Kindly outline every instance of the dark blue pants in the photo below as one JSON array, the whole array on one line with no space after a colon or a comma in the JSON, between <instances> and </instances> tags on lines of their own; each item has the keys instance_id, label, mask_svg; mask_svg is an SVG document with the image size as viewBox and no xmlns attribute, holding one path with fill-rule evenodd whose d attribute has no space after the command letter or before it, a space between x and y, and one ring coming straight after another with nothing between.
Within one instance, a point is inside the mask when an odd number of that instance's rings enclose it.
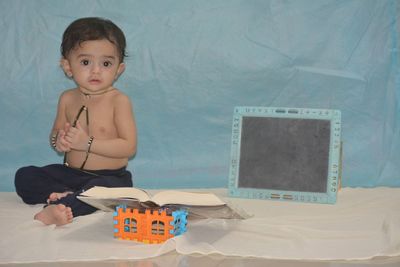
<instances>
[{"instance_id":1,"label":"dark blue pants","mask_svg":"<svg viewBox=\"0 0 400 267\"><path fill-rule=\"evenodd\" d=\"M63 204L72 209L73 215L75 217L92 213L97 209L77 199L76 196L94 186L115 187L132 187L132 181L131 173L124 168L113 170L106 170L84 171L77 169L71 168L61 164L53 164L42 167L30 166L21 168L16 172L15 179L15 185L17 194L21 197L24 202L28 204L36 204L45 203L52 192L64 192L69 191L74 192L61 199L50 203L53 204Z\"/></svg>"}]
</instances>

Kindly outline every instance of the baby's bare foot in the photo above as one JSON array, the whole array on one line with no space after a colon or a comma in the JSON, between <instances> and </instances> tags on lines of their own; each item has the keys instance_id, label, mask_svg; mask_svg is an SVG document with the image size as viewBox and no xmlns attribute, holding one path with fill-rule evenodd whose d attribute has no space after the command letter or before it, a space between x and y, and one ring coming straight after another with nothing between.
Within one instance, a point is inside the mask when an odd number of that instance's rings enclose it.
<instances>
[{"instance_id":1,"label":"baby's bare foot","mask_svg":"<svg viewBox=\"0 0 400 267\"><path fill-rule=\"evenodd\" d=\"M47 206L41 211L34 216L34 219L42 222L47 225L54 224L58 226L60 225L64 225L72 222L73 216L71 209L62 204L59 204L55 205L49 205Z\"/></svg>"},{"instance_id":2,"label":"baby's bare foot","mask_svg":"<svg viewBox=\"0 0 400 267\"><path fill-rule=\"evenodd\" d=\"M68 194L72 194L74 192L67 191L62 193L56 192L54 192L50 194L47 200L47 203L50 203L52 201L56 201L68 195Z\"/></svg>"}]
</instances>

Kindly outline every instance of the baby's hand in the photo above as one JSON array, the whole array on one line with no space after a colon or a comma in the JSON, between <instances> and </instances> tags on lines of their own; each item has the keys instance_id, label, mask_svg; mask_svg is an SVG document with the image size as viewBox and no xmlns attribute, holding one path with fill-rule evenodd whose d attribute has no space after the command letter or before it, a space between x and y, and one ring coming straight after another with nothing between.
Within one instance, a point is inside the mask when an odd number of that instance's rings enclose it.
<instances>
[{"instance_id":1,"label":"baby's hand","mask_svg":"<svg viewBox=\"0 0 400 267\"><path fill-rule=\"evenodd\" d=\"M70 145L70 148L73 149L82 151L86 151L87 150L88 142L89 137L85 130L82 127L79 121L77 121L76 127L69 127L68 131L66 132L65 139Z\"/></svg>"},{"instance_id":2,"label":"baby's hand","mask_svg":"<svg viewBox=\"0 0 400 267\"><path fill-rule=\"evenodd\" d=\"M56 145L55 147L58 152L69 152L70 150L70 144L65 138L66 133L65 130L59 130L57 134Z\"/></svg>"}]
</instances>

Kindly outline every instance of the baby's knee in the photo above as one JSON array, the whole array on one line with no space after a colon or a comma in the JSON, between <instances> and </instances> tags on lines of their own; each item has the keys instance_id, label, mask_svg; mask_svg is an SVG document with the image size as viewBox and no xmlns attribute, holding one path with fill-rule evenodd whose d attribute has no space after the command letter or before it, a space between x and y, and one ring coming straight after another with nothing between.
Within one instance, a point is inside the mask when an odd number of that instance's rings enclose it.
<instances>
[{"instance_id":1,"label":"baby's knee","mask_svg":"<svg viewBox=\"0 0 400 267\"><path fill-rule=\"evenodd\" d=\"M33 166L26 166L28 167L23 167L17 170L15 174L15 186L17 189L26 186L27 179L32 175L32 170Z\"/></svg>"},{"instance_id":2,"label":"baby's knee","mask_svg":"<svg viewBox=\"0 0 400 267\"><path fill-rule=\"evenodd\" d=\"M26 166L28 167L23 167L17 170L15 174L14 185L15 185L16 193L22 198L25 203L32 204L26 197L27 193L31 190L33 186L31 177L32 178L35 172L34 170L35 166Z\"/></svg>"}]
</instances>

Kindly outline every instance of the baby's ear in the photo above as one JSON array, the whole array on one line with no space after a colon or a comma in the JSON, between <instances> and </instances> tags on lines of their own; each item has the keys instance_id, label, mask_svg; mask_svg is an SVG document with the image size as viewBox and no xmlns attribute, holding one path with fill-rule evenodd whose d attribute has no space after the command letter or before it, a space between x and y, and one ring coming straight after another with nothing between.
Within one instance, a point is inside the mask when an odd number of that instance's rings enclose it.
<instances>
[{"instance_id":1,"label":"baby's ear","mask_svg":"<svg viewBox=\"0 0 400 267\"><path fill-rule=\"evenodd\" d=\"M125 68L125 63L120 63L119 65L115 79L116 81L120 75L124 72Z\"/></svg>"},{"instance_id":2,"label":"baby's ear","mask_svg":"<svg viewBox=\"0 0 400 267\"><path fill-rule=\"evenodd\" d=\"M63 70L65 74L68 78L72 78L73 74L72 75L71 67L69 62L66 58L62 57L60 61L60 65Z\"/></svg>"}]
</instances>

